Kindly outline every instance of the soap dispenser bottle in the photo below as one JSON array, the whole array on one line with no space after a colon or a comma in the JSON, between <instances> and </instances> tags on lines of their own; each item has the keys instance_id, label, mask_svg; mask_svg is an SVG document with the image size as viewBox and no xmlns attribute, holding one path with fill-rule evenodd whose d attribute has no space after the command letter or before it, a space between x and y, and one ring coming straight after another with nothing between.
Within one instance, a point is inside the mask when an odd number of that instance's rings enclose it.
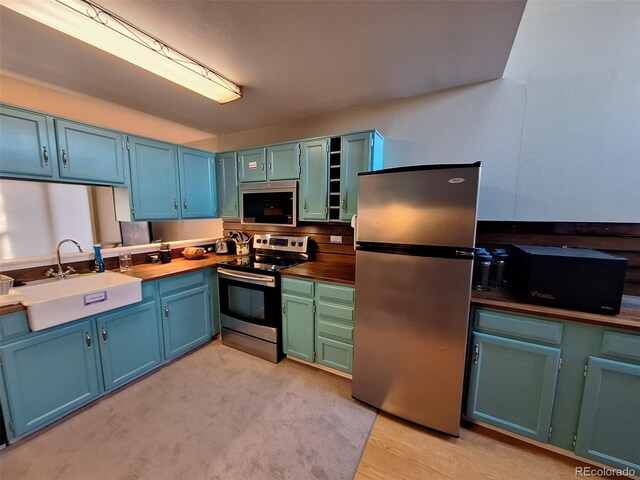
<instances>
[{"instance_id":1,"label":"soap dispenser bottle","mask_svg":"<svg viewBox=\"0 0 640 480\"><path fill-rule=\"evenodd\" d=\"M94 266L95 272L100 273L105 271L105 266L104 261L102 257L101 250L101 245L97 244L93 246L94 250L95 259L94 262Z\"/></svg>"}]
</instances>

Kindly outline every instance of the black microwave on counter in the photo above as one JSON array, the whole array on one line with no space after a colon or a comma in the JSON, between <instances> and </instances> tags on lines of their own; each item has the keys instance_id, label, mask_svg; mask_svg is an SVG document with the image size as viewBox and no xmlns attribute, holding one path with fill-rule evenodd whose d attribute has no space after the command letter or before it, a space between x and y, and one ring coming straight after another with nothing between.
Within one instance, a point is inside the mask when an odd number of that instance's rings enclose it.
<instances>
[{"instance_id":1,"label":"black microwave on counter","mask_svg":"<svg viewBox=\"0 0 640 480\"><path fill-rule=\"evenodd\" d=\"M513 245L511 251L511 280L513 289L519 300L523 302L568 309L611 315L618 314L620 310L627 263L625 258L590 249Z\"/></svg>"},{"instance_id":2,"label":"black microwave on counter","mask_svg":"<svg viewBox=\"0 0 640 480\"><path fill-rule=\"evenodd\" d=\"M241 196L241 224L254 224L284 226L296 226L297 216L297 181L279 181L277 182L262 182L241 184L240 192Z\"/></svg>"}]
</instances>

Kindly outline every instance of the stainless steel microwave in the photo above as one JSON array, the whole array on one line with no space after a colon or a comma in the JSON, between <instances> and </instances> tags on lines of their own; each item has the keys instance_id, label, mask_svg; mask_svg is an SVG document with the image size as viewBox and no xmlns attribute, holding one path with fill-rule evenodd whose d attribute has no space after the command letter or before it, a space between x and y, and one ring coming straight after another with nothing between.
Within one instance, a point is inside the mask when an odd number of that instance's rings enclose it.
<instances>
[{"instance_id":1,"label":"stainless steel microwave","mask_svg":"<svg viewBox=\"0 0 640 480\"><path fill-rule=\"evenodd\" d=\"M287 226L296 226L297 216L297 181L281 181L279 182L265 182L241 184L241 223L246 224L253 224Z\"/></svg>"}]
</instances>

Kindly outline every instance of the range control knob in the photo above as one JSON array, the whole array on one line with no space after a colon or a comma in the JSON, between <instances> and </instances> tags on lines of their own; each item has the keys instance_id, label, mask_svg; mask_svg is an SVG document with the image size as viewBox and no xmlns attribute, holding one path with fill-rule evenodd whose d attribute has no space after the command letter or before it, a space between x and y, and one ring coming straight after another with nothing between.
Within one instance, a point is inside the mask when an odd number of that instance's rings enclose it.
<instances>
[{"instance_id":1,"label":"range control knob","mask_svg":"<svg viewBox=\"0 0 640 480\"><path fill-rule=\"evenodd\" d=\"M296 241L295 243L295 241L291 241L290 244L291 246L295 246Z\"/></svg>"},{"instance_id":2,"label":"range control knob","mask_svg":"<svg viewBox=\"0 0 640 480\"><path fill-rule=\"evenodd\" d=\"M267 242L266 238L265 240L264 238L262 241L263 244L266 244Z\"/></svg>"},{"instance_id":3,"label":"range control knob","mask_svg":"<svg viewBox=\"0 0 640 480\"><path fill-rule=\"evenodd\" d=\"M303 242L298 242L298 246L301 247L303 246Z\"/></svg>"}]
</instances>

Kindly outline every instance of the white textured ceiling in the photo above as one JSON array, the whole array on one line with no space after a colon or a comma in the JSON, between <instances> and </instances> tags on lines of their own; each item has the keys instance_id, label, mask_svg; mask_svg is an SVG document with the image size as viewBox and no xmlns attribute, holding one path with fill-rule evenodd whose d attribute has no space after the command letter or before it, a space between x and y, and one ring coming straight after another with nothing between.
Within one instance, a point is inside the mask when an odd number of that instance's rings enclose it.
<instances>
[{"instance_id":1,"label":"white textured ceiling","mask_svg":"<svg viewBox=\"0 0 640 480\"><path fill-rule=\"evenodd\" d=\"M5 8L0 9L0 69L96 97L218 135L250 129L346 108L500 78L503 72L525 5L525 0L419 1L294 2L97 0L101 5L180 50L208 65L244 87L244 98L224 105L218 104Z\"/></svg>"}]
</instances>

